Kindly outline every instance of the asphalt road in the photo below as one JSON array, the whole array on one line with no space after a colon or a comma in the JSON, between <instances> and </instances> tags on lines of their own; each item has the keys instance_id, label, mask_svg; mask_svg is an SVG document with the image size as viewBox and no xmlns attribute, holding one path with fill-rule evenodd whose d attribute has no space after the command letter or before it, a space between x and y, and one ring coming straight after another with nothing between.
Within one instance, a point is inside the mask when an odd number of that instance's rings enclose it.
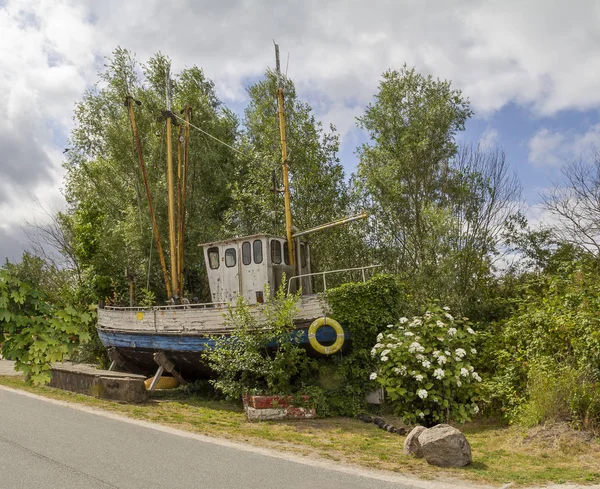
<instances>
[{"instance_id":1,"label":"asphalt road","mask_svg":"<svg viewBox=\"0 0 600 489\"><path fill-rule=\"evenodd\" d=\"M0 489L62 489L151 488L172 489L185 488L228 489L240 488L253 489L387 489L396 488L411 489L415 486L378 479L376 475L367 475L341 471L325 466L314 466L292 460L278 458L235 446L229 446L161 430L107 417L0 389Z\"/></svg>"}]
</instances>

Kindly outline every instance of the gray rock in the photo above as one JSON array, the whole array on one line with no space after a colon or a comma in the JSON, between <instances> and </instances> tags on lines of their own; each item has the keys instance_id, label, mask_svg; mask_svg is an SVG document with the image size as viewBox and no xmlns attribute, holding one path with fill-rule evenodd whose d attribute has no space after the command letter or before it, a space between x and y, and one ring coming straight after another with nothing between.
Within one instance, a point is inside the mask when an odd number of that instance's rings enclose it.
<instances>
[{"instance_id":1,"label":"gray rock","mask_svg":"<svg viewBox=\"0 0 600 489\"><path fill-rule=\"evenodd\" d=\"M410 432L405 440L404 445L404 453L411 455L417 458L423 458L423 453L421 447L419 438L421 434L428 430L424 427L417 424Z\"/></svg>"},{"instance_id":2,"label":"gray rock","mask_svg":"<svg viewBox=\"0 0 600 489\"><path fill-rule=\"evenodd\" d=\"M429 464L441 467L462 467L471 463L472 459L470 446L464 435L461 431L446 424L439 424L422 432L418 436L418 442L423 455Z\"/></svg>"}]
</instances>

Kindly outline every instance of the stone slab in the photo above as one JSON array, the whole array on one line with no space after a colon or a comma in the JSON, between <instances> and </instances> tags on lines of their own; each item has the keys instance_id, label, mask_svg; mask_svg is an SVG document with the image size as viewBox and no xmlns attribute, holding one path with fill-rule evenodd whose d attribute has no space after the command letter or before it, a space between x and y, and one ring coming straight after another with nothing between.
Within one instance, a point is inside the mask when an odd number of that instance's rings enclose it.
<instances>
[{"instance_id":1,"label":"stone slab","mask_svg":"<svg viewBox=\"0 0 600 489\"><path fill-rule=\"evenodd\" d=\"M127 373L110 371L97 369L89 365L65 363L52 364L52 377L49 386L61 389L105 399L133 402L142 402L148 399L148 393L144 384L145 376Z\"/></svg>"}]
</instances>

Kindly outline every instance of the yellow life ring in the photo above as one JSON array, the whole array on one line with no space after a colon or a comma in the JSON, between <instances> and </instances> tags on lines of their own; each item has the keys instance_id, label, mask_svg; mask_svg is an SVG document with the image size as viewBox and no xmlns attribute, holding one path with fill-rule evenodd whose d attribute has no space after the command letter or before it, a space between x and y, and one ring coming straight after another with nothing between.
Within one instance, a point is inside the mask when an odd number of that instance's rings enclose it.
<instances>
[{"instance_id":1,"label":"yellow life ring","mask_svg":"<svg viewBox=\"0 0 600 489\"><path fill-rule=\"evenodd\" d=\"M342 347L345 340L344 331L340 324L335 320L326 316L317 319L311 324L308 330L308 336L309 342L315 351L327 355L331 355L339 351ZM327 346L320 344L316 338L316 333L318 329L325 325L332 327L336 333L337 337L333 345Z\"/></svg>"}]
</instances>

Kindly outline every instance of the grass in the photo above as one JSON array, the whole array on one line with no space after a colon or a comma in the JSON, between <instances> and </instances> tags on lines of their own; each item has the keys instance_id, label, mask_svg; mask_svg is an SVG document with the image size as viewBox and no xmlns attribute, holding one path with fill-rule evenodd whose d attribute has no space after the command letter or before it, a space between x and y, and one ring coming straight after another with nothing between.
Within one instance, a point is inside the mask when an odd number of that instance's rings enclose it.
<instances>
[{"instance_id":1,"label":"grass","mask_svg":"<svg viewBox=\"0 0 600 489\"><path fill-rule=\"evenodd\" d=\"M600 483L600 443L597 438L590 440L566 429L539 428L534 431L512 426L508 427L491 420L482 420L461 426L471 445L474 461L469 467L458 469L442 469L430 466L422 459L416 459L403 455L402 450L404 436L390 434L371 424L348 418L333 418L301 421L248 423L240 406L225 402L204 400L179 390L156 393L151 400L141 404L130 404L99 399L46 387L28 387L21 377L0 377L0 384L48 397L86 405L122 414L133 418L155 422L193 432L280 450L383 470L387 470L427 478L449 478L496 484L515 483L512 487L549 483Z\"/></svg>"}]
</instances>

